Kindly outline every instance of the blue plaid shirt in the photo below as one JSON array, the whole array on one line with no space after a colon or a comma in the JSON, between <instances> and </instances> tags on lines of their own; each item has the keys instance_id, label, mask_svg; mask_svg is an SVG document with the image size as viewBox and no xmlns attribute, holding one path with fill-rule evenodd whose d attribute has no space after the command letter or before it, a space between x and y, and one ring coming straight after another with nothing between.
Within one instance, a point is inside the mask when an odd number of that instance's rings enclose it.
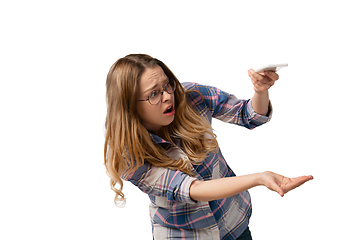
<instances>
[{"instance_id":1,"label":"blue plaid shirt","mask_svg":"<svg viewBox=\"0 0 360 240\"><path fill-rule=\"evenodd\" d=\"M186 239L237 239L247 227L252 210L249 192L245 191L232 197L208 202L197 202L192 200L189 195L189 189L192 182L196 180L204 181L214 179L235 176L219 149L218 153L212 153L199 165L192 165L195 176L191 177L182 172L154 166L146 163L138 169L123 178L131 182L151 197L150 214L154 239L171 239L175 238ZM201 95L195 92L188 93L187 98L190 105L211 122L213 117L226 122L235 124L252 129L269 121L270 117L259 115L254 111L251 105L251 100L241 100L232 95L210 86L206 86L193 83L183 83L185 90L197 90ZM155 135L150 134L155 142L164 148L168 156L174 159L187 158L186 154L179 148L181 140L176 141L176 146Z\"/></svg>"}]
</instances>

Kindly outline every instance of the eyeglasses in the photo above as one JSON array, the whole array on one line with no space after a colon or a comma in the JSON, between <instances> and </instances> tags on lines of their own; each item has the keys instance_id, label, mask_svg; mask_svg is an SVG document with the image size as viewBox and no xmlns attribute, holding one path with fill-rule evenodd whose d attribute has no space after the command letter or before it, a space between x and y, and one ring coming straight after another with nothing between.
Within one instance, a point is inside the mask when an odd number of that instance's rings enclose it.
<instances>
[{"instance_id":1,"label":"eyeglasses","mask_svg":"<svg viewBox=\"0 0 360 240\"><path fill-rule=\"evenodd\" d=\"M150 101L148 102L152 105L156 105L160 102L164 91L165 91L169 94L175 93L174 92L176 88L176 81L174 80L169 80L163 87L163 91L155 90L151 92L146 100L137 100L140 101Z\"/></svg>"}]
</instances>

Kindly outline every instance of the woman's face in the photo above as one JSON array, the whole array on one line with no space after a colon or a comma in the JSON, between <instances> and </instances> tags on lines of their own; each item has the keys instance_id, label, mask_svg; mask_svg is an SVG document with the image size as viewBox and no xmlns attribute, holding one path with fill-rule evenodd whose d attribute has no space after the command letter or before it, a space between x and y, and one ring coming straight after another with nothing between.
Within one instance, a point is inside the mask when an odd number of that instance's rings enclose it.
<instances>
[{"instance_id":1,"label":"woman's face","mask_svg":"<svg viewBox=\"0 0 360 240\"><path fill-rule=\"evenodd\" d=\"M142 123L146 129L150 132L155 133L160 130L163 126L167 126L174 120L175 110L175 98L174 93L170 94L163 89L164 85L168 83L169 79L168 78L161 67L158 65L152 68L147 68L142 75L140 79L138 90L138 95L137 100L146 100L153 92L157 90L163 93L158 104L152 105L147 101L137 101L137 112L140 118Z\"/></svg>"}]
</instances>

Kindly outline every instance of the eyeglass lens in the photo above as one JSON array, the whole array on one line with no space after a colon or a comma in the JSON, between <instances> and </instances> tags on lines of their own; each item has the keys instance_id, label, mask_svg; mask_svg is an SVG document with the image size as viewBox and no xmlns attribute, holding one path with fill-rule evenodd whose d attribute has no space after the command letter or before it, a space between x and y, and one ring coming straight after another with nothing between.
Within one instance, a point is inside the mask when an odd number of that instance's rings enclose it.
<instances>
[{"instance_id":1,"label":"eyeglass lens","mask_svg":"<svg viewBox=\"0 0 360 240\"><path fill-rule=\"evenodd\" d=\"M164 91L168 92L166 93L172 94L175 90L175 84L176 84L174 80L170 80L164 87L162 91L157 90L153 92L149 95L149 100L150 104L155 105L159 103L163 94L163 91Z\"/></svg>"}]
</instances>

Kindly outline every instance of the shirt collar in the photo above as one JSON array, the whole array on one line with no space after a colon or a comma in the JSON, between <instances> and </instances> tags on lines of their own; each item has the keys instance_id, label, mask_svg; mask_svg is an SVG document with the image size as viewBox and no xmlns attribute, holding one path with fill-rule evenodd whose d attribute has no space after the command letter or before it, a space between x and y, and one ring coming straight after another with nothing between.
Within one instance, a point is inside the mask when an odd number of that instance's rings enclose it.
<instances>
[{"instance_id":1,"label":"shirt collar","mask_svg":"<svg viewBox=\"0 0 360 240\"><path fill-rule=\"evenodd\" d=\"M151 136L154 142L159 144L160 143L169 143L169 142L156 135L149 132L150 138Z\"/></svg>"},{"instance_id":2,"label":"shirt collar","mask_svg":"<svg viewBox=\"0 0 360 240\"><path fill-rule=\"evenodd\" d=\"M172 143L163 139L157 135L155 134L153 134L149 132L150 137L152 138L155 143L160 144L168 144L173 145ZM181 140L177 138L175 140L175 144L178 146L182 146Z\"/></svg>"}]
</instances>

